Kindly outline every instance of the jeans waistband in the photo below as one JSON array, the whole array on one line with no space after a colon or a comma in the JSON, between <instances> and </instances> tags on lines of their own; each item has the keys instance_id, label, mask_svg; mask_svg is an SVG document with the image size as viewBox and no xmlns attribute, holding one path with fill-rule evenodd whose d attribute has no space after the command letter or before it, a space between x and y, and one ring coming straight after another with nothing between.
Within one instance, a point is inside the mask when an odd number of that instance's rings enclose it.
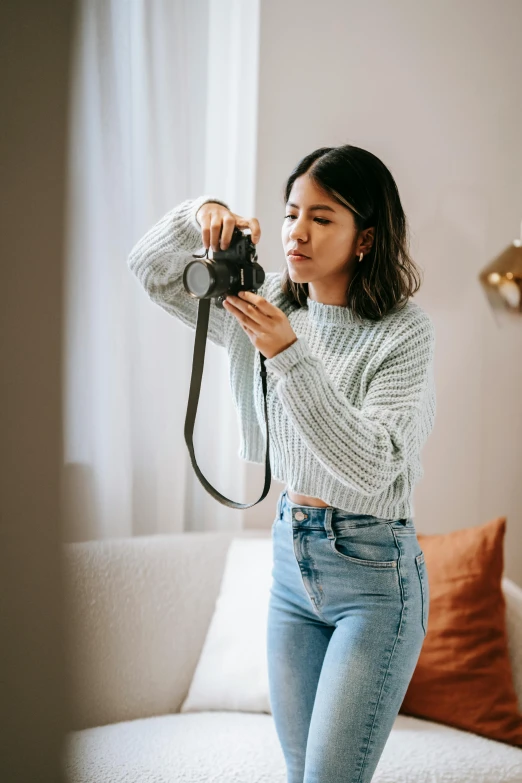
<instances>
[{"instance_id":1,"label":"jeans waistband","mask_svg":"<svg viewBox=\"0 0 522 783\"><path fill-rule=\"evenodd\" d=\"M285 518L290 521L296 520L302 527L324 527L327 532L332 532L332 525L348 525L352 522L354 526L376 523L391 524L394 520L377 517L373 515L363 514L356 512L349 512L333 506L319 507L296 504L289 499L287 489L281 492L278 500L277 509L278 518ZM408 519L402 519L397 520L405 524Z\"/></svg>"}]
</instances>

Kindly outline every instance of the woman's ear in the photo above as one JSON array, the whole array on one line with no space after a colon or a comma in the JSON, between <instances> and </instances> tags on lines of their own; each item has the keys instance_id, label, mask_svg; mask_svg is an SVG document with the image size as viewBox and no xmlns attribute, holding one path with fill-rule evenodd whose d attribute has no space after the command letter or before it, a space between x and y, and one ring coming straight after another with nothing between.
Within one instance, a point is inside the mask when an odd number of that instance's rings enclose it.
<instances>
[{"instance_id":1,"label":"woman's ear","mask_svg":"<svg viewBox=\"0 0 522 783\"><path fill-rule=\"evenodd\" d=\"M375 231L375 227L370 227L362 232L359 242L359 246L357 252L358 255L361 251L366 254L370 251L374 241Z\"/></svg>"}]
</instances>

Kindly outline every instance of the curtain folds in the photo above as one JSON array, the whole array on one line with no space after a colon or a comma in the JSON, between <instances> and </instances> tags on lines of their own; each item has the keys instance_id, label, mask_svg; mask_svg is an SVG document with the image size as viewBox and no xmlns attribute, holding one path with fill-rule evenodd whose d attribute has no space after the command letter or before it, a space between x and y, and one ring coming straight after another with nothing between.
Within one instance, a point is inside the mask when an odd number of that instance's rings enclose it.
<instances>
[{"instance_id":1,"label":"curtain folds","mask_svg":"<svg viewBox=\"0 0 522 783\"><path fill-rule=\"evenodd\" d=\"M183 433L192 363L194 333L151 302L127 268L128 252L143 233L177 203L205 192L216 192L240 214L254 214L255 139L257 95L258 3L223 0L107 0L101 3L84 0L79 5L72 72L66 250L64 369L64 448L63 483L65 540L71 541L196 530L241 529L244 512L224 507L207 494L193 473ZM209 481L228 497L244 502L245 467L237 455L240 437L228 382L228 358L224 350L208 342L194 441L198 463Z\"/></svg>"}]
</instances>

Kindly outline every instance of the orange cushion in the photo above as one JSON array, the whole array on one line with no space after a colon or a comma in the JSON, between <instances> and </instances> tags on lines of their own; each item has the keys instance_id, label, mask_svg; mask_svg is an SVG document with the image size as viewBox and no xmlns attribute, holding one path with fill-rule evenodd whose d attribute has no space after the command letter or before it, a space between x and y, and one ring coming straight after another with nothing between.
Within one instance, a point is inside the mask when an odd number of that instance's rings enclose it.
<instances>
[{"instance_id":1,"label":"orange cushion","mask_svg":"<svg viewBox=\"0 0 522 783\"><path fill-rule=\"evenodd\" d=\"M478 526L439 535L418 534L419 543L425 555L430 597L427 634L411 681L399 712L438 722L509 744L522 746L522 716L519 712L508 651L505 615L505 601L501 586L503 571L503 545L507 518L502 517Z\"/></svg>"}]
</instances>

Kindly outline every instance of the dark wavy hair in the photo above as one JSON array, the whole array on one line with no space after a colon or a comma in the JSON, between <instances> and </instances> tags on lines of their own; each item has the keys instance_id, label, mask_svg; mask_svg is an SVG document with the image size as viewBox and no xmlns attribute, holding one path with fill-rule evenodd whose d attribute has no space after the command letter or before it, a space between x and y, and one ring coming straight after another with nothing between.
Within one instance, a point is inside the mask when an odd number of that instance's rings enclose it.
<instances>
[{"instance_id":1,"label":"dark wavy hair","mask_svg":"<svg viewBox=\"0 0 522 783\"><path fill-rule=\"evenodd\" d=\"M402 308L420 288L421 274L409 254L408 224L393 176L379 158L364 149L349 144L337 147L321 147L303 158L292 171L284 190L284 204L288 202L294 180L305 173L332 198L346 208L350 208L342 199L350 205L357 232L374 226L374 239L371 249L361 263L355 263L347 292L347 307L359 318L377 321L393 310ZM308 284L291 281L287 267L282 276L281 288L287 298L298 307L306 306Z\"/></svg>"}]
</instances>

